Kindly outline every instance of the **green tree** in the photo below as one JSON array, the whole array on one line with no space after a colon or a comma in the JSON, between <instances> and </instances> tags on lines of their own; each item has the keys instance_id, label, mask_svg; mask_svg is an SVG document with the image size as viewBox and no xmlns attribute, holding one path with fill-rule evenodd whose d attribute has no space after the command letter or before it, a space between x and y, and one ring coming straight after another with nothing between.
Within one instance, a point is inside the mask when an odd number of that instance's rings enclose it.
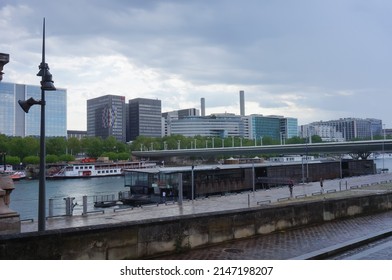
<instances>
[{"instance_id":1,"label":"green tree","mask_svg":"<svg viewBox=\"0 0 392 280\"><path fill-rule=\"evenodd\" d=\"M6 163L12 165L19 165L21 162L20 158L17 156L12 156L6 155Z\"/></svg>"},{"instance_id":2,"label":"green tree","mask_svg":"<svg viewBox=\"0 0 392 280\"><path fill-rule=\"evenodd\" d=\"M67 142L68 153L72 155L76 155L81 152L81 141L78 139L74 137L72 137L68 139Z\"/></svg>"},{"instance_id":3,"label":"green tree","mask_svg":"<svg viewBox=\"0 0 392 280\"><path fill-rule=\"evenodd\" d=\"M15 156L17 156L21 158L25 158L26 156L33 155L38 155L39 151L39 139L34 137L24 137L26 138L18 137L13 137L9 144L9 154Z\"/></svg>"},{"instance_id":4,"label":"green tree","mask_svg":"<svg viewBox=\"0 0 392 280\"><path fill-rule=\"evenodd\" d=\"M305 141L306 140L297 136L294 136L294 137L287 139L286 140L286 144L303 144Z\"/></svg>"},{"instance_id":5,"label":"green tree","mask_svg":"<svg viewBox=\"0 0 392 280\"><path fill-rule=\"evenodd\" d=\"M53 137L46 140L46 150L47 154L51 154L59 156L65 153L67 148L67 142L65 138L63 137Z\"/></svg>"},{"instance_id":6,"label":"green tree","mask_svg":"<svg viewBox=\"0 0 392 280\"><path fill-rule=\"evenodd\" d=\"M318 135L312 135L311 140L312 138L312 143L321 143L322 141L321 137Z\"/></svg>"},{"instance_id":7,"label":"green tree","mask_svg":"<svg viewBox=\"0 0 392 280\"><path fill-rule=\"evenodd\" d=\"M9 146L10 138L3 134L0 134L0 152L4 152L9 153Z\"/></svg>"},{"instance_id":8,"label":"green tree","mask_svg":"<svg viewBox=\"0 0 392 280\"><path fill-rule=\"evenodd\" d=\"M114 152L106 152L101 155L103 157L108 157L110 161L111 160L114 161L118 160L118 154Z\"/></svg>"},{"instance_id":9,"label":"green tree","mask_svg":"<svg viewBox=\"0 0 392 280\"><path fill-rule=\"evenodd\" d=\"M59 157L57 155L49 154L47 156L46 154L45 160L46 158L46 163L58 163L59 161Z\"/></svg>"},{"instance_id":10,"label":"green tree","mask_svg":"<svg viewBox=\"0 0 392 280\"><path fill-rule=\"evenodd\" d=\"M102 147L104 152L116 152L117 150L117 146L118 142L115 137L111 136L108 137L102 141Z\"/></svg>"},{"instance_id":11,"label":"green tree","mask_svg":"<svg viewBox=\"0 0 392 280\"><path fill-rule=\"evenodd\" d=\"M82 139L82 145L83 149L87 155L87 156L95 158L99 157L104 152L103 147L103 143L101 138L97 137L87 137Z\"/></svg>"},{"instance_id":12,"label":"green tree","mask_svg":"<svg viewBox=\"0 0 392 280\"><path fill-rule=\"evenodd\" d=\"M60 156L59 157L59 161L63 162L67 162L74 161L75 159L75 157L73 155L69 154L64 154Z\"/></svg>"},{"instance_id":13,"label":"green tree","mask_svg":"<svg viewBox=\"0 0 392 280\"><path fill-rule=\"evenodd\" d=\"M23 158L22 162L26 164L39 164L40 160L39 156L25 156L27 157Z\"/></svg>"},{"instance_id":14,"label":"green tree","mask_svg":"<svg viewBox=\"0 0 392 280\"><path fill-rule=\"evenodd\" d=\"M123 153L118 153L117 158L118 156L118 160L129 160L130 158L130 153L126 152L121 152Z\"/></svg>"}]
</instances>

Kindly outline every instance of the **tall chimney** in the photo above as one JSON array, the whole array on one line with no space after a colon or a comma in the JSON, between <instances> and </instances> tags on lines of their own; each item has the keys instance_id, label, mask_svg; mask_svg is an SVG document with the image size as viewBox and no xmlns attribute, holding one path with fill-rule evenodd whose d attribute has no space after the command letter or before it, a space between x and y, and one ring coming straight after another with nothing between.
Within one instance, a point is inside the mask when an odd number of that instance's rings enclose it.
<instances>
[{"instance_id":1,"label":"tall chimney","mask_svg":"<svg viewBox=\"0 0 392 280\"><path fill-rule=\"evenodd\" d=\"M245 116L245 107L244 92L242 89L239 93L240 99L240 114L241 116Z\"/></svg>"},{"instance_id":2,"label":"tall chimney","mask_svg":"<svg viewBox=\"0 0 392 280\"><path fill-rule=\"evenodd\" d=\"M205 98L201 98L201 116L205 116Z\"/></svg>"}]
</instances>

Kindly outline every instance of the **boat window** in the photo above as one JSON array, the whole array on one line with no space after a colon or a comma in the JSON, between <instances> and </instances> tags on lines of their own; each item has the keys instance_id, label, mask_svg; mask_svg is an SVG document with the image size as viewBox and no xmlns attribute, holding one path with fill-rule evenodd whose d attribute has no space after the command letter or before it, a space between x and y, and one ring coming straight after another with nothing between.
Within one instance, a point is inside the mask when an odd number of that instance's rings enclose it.
<instances>
[{"instance_id":1,"label":"boat window","mask_svg":"<svg viewBox=\"0 0 392 280\"><path fill-rule=\"evenodd\" d=\"M92 169L92 166L89 166L89 169Z\"/></svg>"},{"instance_id":2,"label":"boat window","mask_svg":"<svg viewBox=\"0 0 392 280\"><path fill-rule=\"evenodd\" d=\"M78 165L77 167L76 165L75 169L79 169Z\"/></svg>"}]
</instances>

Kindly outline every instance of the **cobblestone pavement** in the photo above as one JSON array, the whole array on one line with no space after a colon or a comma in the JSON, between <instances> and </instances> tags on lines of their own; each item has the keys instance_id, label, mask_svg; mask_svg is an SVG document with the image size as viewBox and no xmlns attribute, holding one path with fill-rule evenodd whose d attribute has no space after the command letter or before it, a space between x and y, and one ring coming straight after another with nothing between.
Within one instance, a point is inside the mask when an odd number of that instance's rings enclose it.
<instances>
[{"instance_id":1,"label":"cobblestone pavement","mask_svg":"<svg viewBox=\"0 0 392 280\"><path fill-rule=\"evenodd\" d=\"M223 260L253 260L257 259L280 260L285 260L295 258L302 255L352 240L387 230L392 230L392 211L384 213L336 221L328 222L323 224L280 232L222 244L205 248L191 250L183 253L162 256L158 259L177 260L212 260L216 259ZM372 255L371 259L391 259L392 255L385 244L383 250L379 250L377 254ZM367 259L366 255L362 255L363 259Z\"/></svg>"}]
</instances>

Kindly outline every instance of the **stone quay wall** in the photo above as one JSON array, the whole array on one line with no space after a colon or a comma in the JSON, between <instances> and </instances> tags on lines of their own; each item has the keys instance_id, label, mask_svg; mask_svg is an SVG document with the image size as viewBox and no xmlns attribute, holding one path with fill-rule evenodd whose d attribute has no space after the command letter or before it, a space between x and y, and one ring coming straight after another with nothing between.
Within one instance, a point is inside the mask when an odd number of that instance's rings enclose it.
<instances>
[{"instance_id":1,"label":"stone quay wall","mask_svg":"<svg viewBox=\"0 0 392 280\"><path fill-rule=\"evenodd\" d=\"M295 202L283 205L270 205L244 209L165 218L115 224L63 229L40 232L0 235L0 259L140 259L219 243L287 229L325 222L337 219L386 211L392 209L392 192L357 197L330 199L308 202Z\"/></svg>"}]
</instances>

